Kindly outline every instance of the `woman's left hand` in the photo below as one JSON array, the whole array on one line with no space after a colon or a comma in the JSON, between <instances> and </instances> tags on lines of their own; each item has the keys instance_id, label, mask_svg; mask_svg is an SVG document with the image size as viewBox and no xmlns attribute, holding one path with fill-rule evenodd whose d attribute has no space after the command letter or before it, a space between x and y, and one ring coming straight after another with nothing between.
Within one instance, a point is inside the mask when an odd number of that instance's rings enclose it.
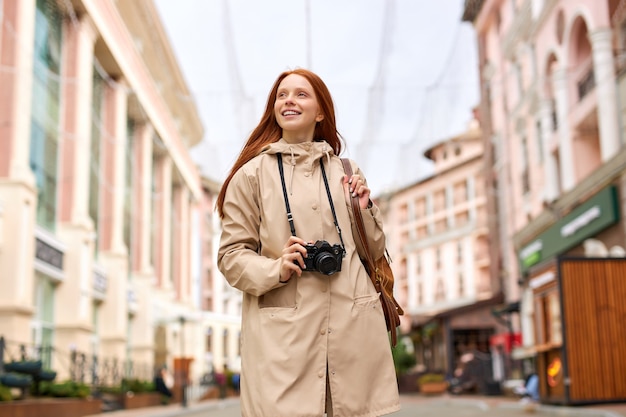
<instances>
[{"instance_id":1,"label":"woman's left hand","mask_svg":"<svg viewBox=\"0 0 626 417\"><path fill-rule=\"evenodd\" d=\"M370 189L366 186L364 181L360 175L352 175L352 177L344 176L343 182L344 190L347 198L359 197L359 204L362 209L364 209L368 207L370 200Z\"/></svg>"}]
</instances>

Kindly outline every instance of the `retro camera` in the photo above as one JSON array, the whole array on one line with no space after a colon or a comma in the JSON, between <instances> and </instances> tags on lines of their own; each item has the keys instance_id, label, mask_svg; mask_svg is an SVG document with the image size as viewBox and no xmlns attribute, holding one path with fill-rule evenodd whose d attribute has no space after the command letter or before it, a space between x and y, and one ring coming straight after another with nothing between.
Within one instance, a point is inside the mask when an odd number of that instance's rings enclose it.
<instances>
[{"instance_id":1,"label":"retro camera","mask_svg":"<svg viewBox=\"0 0 626 417\"><path fill-rule=\"evenodd\" d=\"M331 275L337 272L341 271L342 260L345 254L345 250L341 245L335 244L331 246L328 242L319 240L312 244L308 244L304 246L307 251L307 255L304 259L305 266L307 271L316 271L326 275Z\"/></svg>"}]
</instances>

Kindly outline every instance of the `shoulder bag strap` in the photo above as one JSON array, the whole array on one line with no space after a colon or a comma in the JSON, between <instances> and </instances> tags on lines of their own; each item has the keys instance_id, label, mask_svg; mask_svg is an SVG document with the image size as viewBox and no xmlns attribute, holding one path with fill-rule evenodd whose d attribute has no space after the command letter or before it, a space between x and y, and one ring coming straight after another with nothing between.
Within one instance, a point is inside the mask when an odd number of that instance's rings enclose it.
<instances>
[{"instance_id":1,"label":"shoulder bag strap","mask_svg":"<svg viewBox=\"0 0 626 417\"><path fill-rule=\"evenodd\" d=\"M350 199L356 227L358 234L358 238L361 242L365 252L365 259L363 260L369 276L377 292L381 292L382 290L381 284L374 278L375 272L375 264L370 251L366 235L358 196L354 197L350 196ZM352 177L353 173L349 159L345 158L341 158L345 173L350 178Z\"/></svg>"}]
</instances>

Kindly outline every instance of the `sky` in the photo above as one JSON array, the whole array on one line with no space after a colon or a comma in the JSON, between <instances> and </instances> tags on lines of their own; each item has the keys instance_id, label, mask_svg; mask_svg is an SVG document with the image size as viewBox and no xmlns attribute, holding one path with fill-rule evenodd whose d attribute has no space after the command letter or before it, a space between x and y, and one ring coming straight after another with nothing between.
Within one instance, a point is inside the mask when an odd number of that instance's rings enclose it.
<instances>
[{"instance_id":1,"label":"sky","mask_svg":"<svg viewBox=\"0 0 626 417\"><path fill-rule=\"evenodd\" d=\"M432 174L432 163L423 156L424 151L435 144L464 132L479 101L476 37L472 25L461 21L464 0L154 0L205 129L203 141L190 150L192 157L207 177L217 181L224 180L247 138L260 119L270 89L278 75L285 70L301 67L312 70L324 80L333 96L339 133L345 140L344 156L354 159L363 171L374 196L412 184Z\"/></svg>"}]
</instances>

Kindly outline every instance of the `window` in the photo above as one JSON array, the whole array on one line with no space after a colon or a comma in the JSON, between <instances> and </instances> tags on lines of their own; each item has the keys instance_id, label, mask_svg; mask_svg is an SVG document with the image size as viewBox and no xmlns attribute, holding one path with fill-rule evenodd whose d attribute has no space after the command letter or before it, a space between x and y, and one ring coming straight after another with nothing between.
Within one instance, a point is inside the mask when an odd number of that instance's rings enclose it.
<instances>
[{"instance_id":1,"label":"window","mask_svg":"<svg viewBox=\"0 0 626 417\"><path fill-rule=\"evenodd\" d=\"M56 216L57 180L58 156L59 107L61 90L60 81L62 17L54 1L37 0L35 22L35 38L33 72L30 159L30 167L34 174L38 195L36 213L37 224L54 231Z\"/></svg>"},{"instance_id":2,"label":"window","mask_svg":"<svg viewBox=\"0 0 626 417\"><path fill-rule=\"evenodd\" d=\"M128 258L128 277L130 279L133 268L132 228L134 223L132 218L133 200L133 179L134 175L133 170L133 144L134 124L129 119L127 122L127 136L125 154L125 175L124 198L123 238L129 255Z\"/></svg>"},{"instance_id":3,"label":"window","mask_svg":"<svg viewBox=\"0 0 626 417\"><path fill-rule=\"evenodd\" d=\"M94 66L93 75L92 100L91 135L90 151L89 194L89 214L94 224L96 239L94 243L95 249L95 258L98 259L99 241L99 225L101 201L101 193L102 189L101 178L103 174L101 167L102 143L102 114L104 91L105 86L104 81Z\"/></svg>"},{"instance_id":4,"label":"window","mask_svg":"<svg viewBox=\"0 0 626 417\"><path fill-rule=\"evenodd\" d=\"M34 346L41 348L42 356L42 361L45 367L51 368L52 353L52 349L54 338L54 317L55 295L55 286L47 276L37 273L33 297L35 309L32 325L32 341Z\"/></svg>"}]
</instances>

